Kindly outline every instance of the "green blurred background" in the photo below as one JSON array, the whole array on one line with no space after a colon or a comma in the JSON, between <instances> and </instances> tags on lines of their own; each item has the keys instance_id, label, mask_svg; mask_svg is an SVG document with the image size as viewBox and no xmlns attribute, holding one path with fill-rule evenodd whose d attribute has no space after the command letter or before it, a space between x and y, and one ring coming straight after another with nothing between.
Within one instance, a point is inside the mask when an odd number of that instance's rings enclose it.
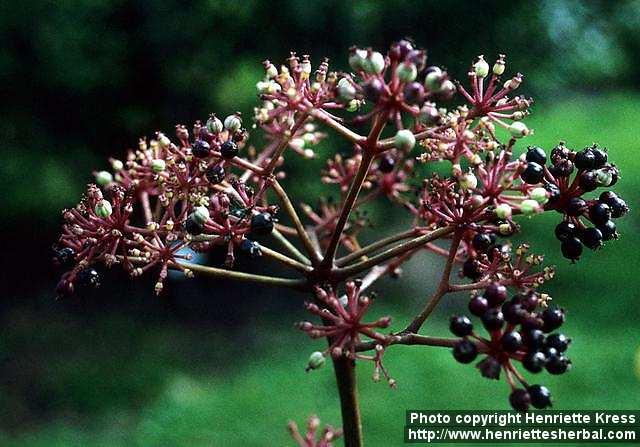
<instances>
[{"instance_id":1,"label":"green blurred background","mask_svg":"<svg viewBox=\"0 0 640 447\"><path fill-rule=\"evenodd\" d=\"M292 417L300 424L314 411L327 423L341 423L331 368L304 374L307 354L323 345L294 330L292 323L305 317L300 297L281 290L210 281L172 282L167 295L152 296L152 278L131 283L121 272L107 272L99 292L62 302L52 299L57 273L51 270L49 248L56 238L62 208L75 205L94 168L107 168L106 158L135 145L138 137L160 129L170 132L176 122L189 124L213 111L223 115L238 110L250 116L263 58L282 62L291 50L331 59L334 68L346 69L346 50L352 43L383 48L398 38L410 36L429 49L430 62L445 66L454 77L462 79L474 55L508 53L508 72L522 71L527 76L521 91L536 98L530 123L537 133L527 141L549 148L561 138L577 149L596 140L606 146L624 174L618 188L633 210L619 225L622 239L572 265L562 258L551 231L559 216L538 216L524 223L525 237L558 268L557 279L547 285L552 297L570 311L565 331L575 340L570 351L575 368L565 376L538 378L552 389L558 409L638 409L640 401L640 381L633 362L640 346L638 256L640 222L635 211L640 198L638 120L640 113L640 1L580 1L562 0L490 2L396 1L156 1L96 0L9 2L0 4L0 103L2 230L2 294L0 300L0 444L12 446L58 446L288 445L285 423ZM365 433L369 445L401 445L405 408L506 409L508 389L505 383L483 380L472 366L457 365L445 349L402 347L388 351L386 364L400 384L396 391L370 381L371 367L365 363L360 369ZM424 255L405 268L404 281L383 280L376 288L381 297L371 314L392 314L399 329L432 288L441 260ZM426 330L446 336L446 317L464 306L464 296L447 298ZM321 193L317 184L299 181L302 164L293 161L288 186L300 200ZM321 161L341 146L323 145L318 161L304 168L320 170ZM241 268L265 271L259 262L244 262ZM406 216L394 211L398 228L406 224ZM384 205L372 209L373 218L389 211ZM379 226L374 231L386 234L393 229Z\"/></svg>"}]
</instances>

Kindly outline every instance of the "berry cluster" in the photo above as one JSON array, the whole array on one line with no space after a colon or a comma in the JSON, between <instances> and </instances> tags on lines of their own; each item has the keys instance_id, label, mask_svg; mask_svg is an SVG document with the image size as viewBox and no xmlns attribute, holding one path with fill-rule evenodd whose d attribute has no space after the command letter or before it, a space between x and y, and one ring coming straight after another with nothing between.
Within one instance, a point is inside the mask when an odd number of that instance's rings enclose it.
<instances>
[{"instance_id":1,"label":"berry cluster","mask_svg":"<svg viewBox=\"0 0 640 447\"><path fill-rule=\"evenodd\" d=\"M577 152L570 149L562 142L551 151L550 166L545 166L548 157L542 147L530 146L524 156L525 162L521 175L522 180L529 185L537 185L543 183L543 187L534 188L529 192L532 197L540 197L544 200L545 208L564 214L564 220L555 228L555 234L561 242L561 250L565 258L575 261L580 258L584 246L593 250L600 248L604 242L618 237L615 224L611 219L620 217L628 212L627 204L612 191L603 192L598 200L582 198L584 194L593 191L599 187L611 187L617 183L619 176L618 167L608 162L608 152L595 144ZM587 219L593 226L587 226L581 218ZM575 170L574 180L570 179Z\"/></svg>"},{"instance_id":2,"label":"berry cluster","mask_svg":"<svg viewBox=\"0 0 640 447\"><path fill-rule=\"evenodd\" d=\"M545 369L551 374L563 374L571 368L571 362L564 354L571 340L561 333L551 333L560 327L565 319L564 310L546 305L550 297L532 290L528 290L517 294L507 301L508 292L506 287L498 282L492 282L484 290L483 294L475 294L469 302L469 312L481 319L482 324L489 334L489 338L483 338L476 332L470 319L463 315L452 316L450 323L450 329L453 334L463 338L453 346L453 357L461 363L469 363L475 360L479 352L486 355L477 365L482 376L491 379L499 379L502 370L512 390L510 401L514 409L524 411L531 405L537 408L551 407L551 395L546 387L539 385L529 385L515 367L513 362L520 362L525 369L533 373L538 373ZM523 385L524 389L517 387L514 378Z\"/></svg>"}]
</instances>

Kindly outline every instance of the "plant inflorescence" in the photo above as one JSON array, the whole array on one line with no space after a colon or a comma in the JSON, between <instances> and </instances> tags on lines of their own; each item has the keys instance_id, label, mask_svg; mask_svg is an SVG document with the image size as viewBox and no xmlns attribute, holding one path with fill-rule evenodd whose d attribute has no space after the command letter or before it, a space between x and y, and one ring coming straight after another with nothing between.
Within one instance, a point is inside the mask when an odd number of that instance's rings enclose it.
<instances>
[{"instance_id":1,"label":"plant inflorescence","mask_svg":"<svg viewBox=\"0 0 640 447\"><path fill-rule=\"evenodd\" d=\"M481 375L494 380L504 376L512 391L508 400L517 411L551 406L551 394L545 386L527 382L517 365L532 373L563 374L572 366L565 354L571 340L557 331L566 315L540 287L555 274L526 243L513 247L508 239L521 230L517 220L545 212L557 212L563 217L555 229L562 254L573 262L581 257L584 247L594 250L618 236L614 220L629 211L624 201L609 189L594 198L589 195L598 188L611 188L620 177L606 150L595 144L575 152L565 141L549 149L529 145L519 157L514 152L519 141L533 132L524 123L533 100L516 94L524 76L505 77L505 55L500 55L491 66L481 55L471 64L466 85L452 81L444 68L427 65L427 54L406 39L393 44L385 55L372 49L350 48L348 72L331 71L325 59L314 69L309 57L292 54L283 66L264 61L265 76L256 84L260 100L253 117L254 127L261 130L262 138L250 139L244 119L238 112L221 119L214 115L188 129L183 125L176 126L174 139L159 131L151 140L143 138L124 160L110 159L112 170L98 172L79 205L64 212L63 231L55 250L55 260L65 271L56 290L63 296L100 283L98 268L120 266L132 276L156 274L155 293L165 291L169 269L189 277L204 275L294 288L308 292L307 309L315 319L297 324L311 338L328 338L328 346L310 355L307 370L319 369L329 357L334 362L343 415L344 438L347 445L361 445L362 435L354 371L356 361L372 361L374 379L385 378L393 387L397 384L381 361L385 352L397 345L424 345L450 348L456 361L470 363L482 356L477 366ZM390 317L368 317L375 295L365 292L382 276L398 277L402 265L424 249L444 258L441 277L429 296L403 329L389 334ZM338 192L339 200L294 204L282 183L287 171L287 155L315 158L328 132L342 138L352 147L348 154L333 153L318 178ZM467 316L455 315L449 323L454 339L420 334L423 324L447 293L469 292L468 312L478 318L487 335L482 335ZM383 199L404 209L408 217L405 230L392 234L370 231L363 205ZM293 276L277 277L234 270L237 256L270 259L291 269ZM192 262L193 254L223 249L225 262L211 266ZM421 166L438 162L447 167L420 179ZM329 428L318 445L328 445L338 433ZM376 239L367 245L361 244L363 234ZM308 176L294 176L292 182L309 181ZM315 418L309 427L313 437L318 424ZM295 428L291 430L299 443L302 438Z\"/></svg>"}]
</instances>

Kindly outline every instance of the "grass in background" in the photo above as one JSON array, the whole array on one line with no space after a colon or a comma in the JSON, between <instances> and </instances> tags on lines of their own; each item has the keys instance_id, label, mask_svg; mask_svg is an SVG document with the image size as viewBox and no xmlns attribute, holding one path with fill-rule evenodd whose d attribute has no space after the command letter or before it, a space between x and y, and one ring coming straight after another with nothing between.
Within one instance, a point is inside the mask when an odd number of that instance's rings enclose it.
<instances>
[{"instance_id":1,"label":"grass in background","mask_svg":"<svg viewBox=\"0 0 640 447\"><path fill-rule=\"evenodd\" d=\"M225 332L202 328L179 328L160 325L144 326L122 317L99 320L93 325L70 327L63 321L34 321L7 326L1 348L9 355L28 347L38 368L30 373L49 388L56 414L47 424L20 427L15 432L0 434L0 444L8 446L199 446L209 445L242 446L291 445L284 426L291 417L301 425L309 414L317 412L324 422L339 425L340 417L331 367L308 374L303 371L308 353L324 345L293 330L289 323L305 317L302 310L295 315L274 316L250 331L261 335L244 351ZM621 240L607 244L601 253L586 253L580 264L572 265L560 256L558 243L553 236L553 227L561 215L535 216L522 225L534 251L547 253L547 262L558 265L557 278L546 287L559 304L569 308L568 321L563 329L575 340L569 352L575 368L564 376L527 375L532 381L547 384L556 399L555 409L633 409L640 401L640 382L633 369L634 356L640 345L638 294L639 237L637 212L640 195L637 119L640 114L640 97L630 95L582 97L546 107L539 105L528 122L537 132L523 144L539 144L548 150L562 138L572 148L580 148L596 140L610 149L610 158L621 167L623 177L617 188L633 210L620 224ZM404 413L407 408L456 409L507 409L507 383L484 380L473 366L457 364L446 349L421 347L395 347L386 354L386 364L400 385L397 391L370 380L371 365L362 362L359 372L366 444L373 446L402 445ZM420 283L440 260L426 257L407 269L407 287L386 279L378 288L382 297L372 309L373 316L389 313L394 316L394 329L401 328L433 285ZM425 328L429 333L446 335L446 317L465 307L466 298L462 296L448 298ZM1 414L10 414L15 403L0 395ZM57 340L61 351L51 352L52 340Z\"/></svg>"}]
</instances>

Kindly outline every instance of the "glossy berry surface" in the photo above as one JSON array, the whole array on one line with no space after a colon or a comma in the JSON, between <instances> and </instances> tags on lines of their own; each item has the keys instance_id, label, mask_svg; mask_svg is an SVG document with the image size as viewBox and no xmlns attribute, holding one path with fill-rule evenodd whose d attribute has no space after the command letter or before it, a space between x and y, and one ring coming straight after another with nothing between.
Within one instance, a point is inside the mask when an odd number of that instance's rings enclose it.
<instances>
[{"instance_id":1,"label":"glossy berry surface","mask_svg":"<svg viewBox=\"0 0 640 447\"><path fill-rule=\"evenodd\" d=\"M90 287L95 288L99 287L100 283L100 275L95 269L91 268L87 268L82 270L77 274L76 278L76 282L78 286L85 287Z\"/></svg>"},{"instance_id":2,"label":"glossy berry surface","mask_svg":"<svg viewBox=\"0 0 640 447\"><path fill-rule=\"evenodd\" d=\"M503 326L504 322L504 317L502 313L499 309L491 308L482 316L482 322L486 329L490 331L499 329Z\"/></svg>"},{"instance_id":3,"label":"glossy berry surface","mask_svg":"<svg viewBox=\"0 0 640 447\"><path fill-rule=\"evenodd\" d=\"M558 352L562 352L566 351L569 345L571 340L562 333L555 333L547 336L545 346L553 348Z\"/></svg>"},{"instance_id":4,"label":"glossy berry surface","mask_svg":"<svg viewBox=\"0 0 640 447\"><path fill-rule=\"evenodd\" d=\"M470 312L474 315L479 317L485 314L489 307L489 303L488 303L487 299L480 295L477 295L470 300L468 306Z\"/></svg>"},{"instance_id":5,"label":"glossy berry surface","mask_svg":"<svg viewBox=\"0 0 640 447\"><path fill-rule=\"evenodd\" d=\"M238 155L239 150L237 145L233 140L229 140L221 144L220 151L222 158L227 159L231 159Z\"/></svg>"},{"instance_id":6,"label":"glossy berry surface","mask_svg":"<svg viewBox=\"0 0 640 447\"><path fill-rule=\"evenodd\" d=\"M274 228L274 223L272 215L268 213L258 213L260 214L253 215L251 221L251 232L256 235L261 236L265 236L271 234Z\"/></svg>"},{"instance_id":7,"label":"glossy berry surface","mask_svg":"<svg viewBox=\"0 0 640 447\"><path fill-rule=\"evenodd\" d=\"M570 260L574 261L579 259L581 255L583 250L582 243L579 239L575 237L571 237L562 241L561 246L561 250L564 257Z\"/></svg>"},{"instance_id":8,"label":"glossy berry surface","mask_svg":"<svg viewBox=\"0 0 640 447\"><path fill-rule=\"evenodd\" d=\"M449 328L452 333L457 336L462 337L470 335L473 329L473 325L471 321L468 317L464 316L452 316L450 320L450 324Z\"/></svg>"},{"instance_id":9,"label":"glossy berry surface","mask_svg":"<svg viewBox=\"0 0 640 447\"><path fill-rule=\"evenodd\" d=\"M220 165L214 165L207 169L205 175L208 181L213 184L217 184L221 183L224 179L226 174L224 168Z\"/></svg>"},{"instance_id":10,"label":"glossy berry surface","mask_svg":"<svg viewBox=\"0 0 640 447\"><path fill-rule=\"evenodd\" d=\"M512 391L509 397L509 401L514 410L519 411L527 411L531 403L531 398L529 394L526 390L522 389L516 389Z\"/></svg>"},{"instance_id":11,"label":"glossy berry surface","mask_svg":"<svg viewBox=\"0 0 640 447\"><path fill-rule=\"evenodd\" d=\"M477 356L477 348L475 344L467 339L464 339L455 344L453 350L453 355L455 359L459 362L464 364L472 362Z\"/></svg>"},{"instance_id":12,"label":"glossy berry surface","mask_svg":"<svg viewBox=\"0 0 640 447\"><path fill-rule=\"evenodd\" d=\"M531 405L539 409L547 408L552 406L551 398L551 394L547 387L540 385L535 384L530 386L527 390L530 396L531 401Z\"/></svg>"},{"instance_id":13,"label":"glossy berry surface","mask_svg":"<svg viewBox=\"0 0 640 447\"><path fill-rule=\"evenodd\" d=\"M203 158L208 156L210 151L210 144L205 141L200 139L195 141L192 147L192 152L194 156L199 158Z\"/></svg>"},{"instance_id":14,"label":"glossy berry surface","mask_svg":"<svg viewBox=\"0 0 640 447\"><path fill-rule=\"evenodd\" d=\"M611 208L605 203L601 203L599 202L590 207L590 220L596 225L601 225L605 223L610 220L611 216Z\"/></svg>"},{"instance_id":15,"label":"glossy berry surface","mask_svg":"<svg viewBox=\"0 0 640 447\"><path fill-rule=\"evenodd\" d=\"M526 153L526 160L529 162L533 162L538 164L542 166L546 163L547 157L545 151L541 147L535 146L529 146Z\"/></svg>"},{"instance_id":16,"label":"glossy berry surface","mask_svg":"<svg viewBox=\"0 0 640 447\"><path fill-rule=\"evenodd\" d=\"M541 182L543 178L544 174L543 168L540 164L533 162L529 162L524 170L521 175L522 180L526 183L531 184L536 184Z\"/></svg>"},{"instance_id":17,"label":"glossy berry surface","mask_svg":"<svg viewBox=\"0 0 640 447\"><path fill-rule=\"evenodd\" d=\"M392 172L395 166L395 160L392 155L386 154L381 157L378 165L378 169L383 173L388 173Z\"/></svg>"},{"instance_id":18,"label":"glossy berry surface","mask_svg":"<svg viewBox=\"0 0 640 447\"><path fill-rule=\"evenodd\" d=\"M524 368L531 372L536 373L542 371L545 365L546 361L546 357L544 353L540 351L532 351L525 355L523 359L522 364Z\"/></svg>"},{"instance_id":19,"label":"glossy berry surface","mask_svg":"<svg viewBox=\"0 0 640 447\"><path fill-rule=\"evenodd\" d=\"M195 220L193 216L189 215L184 224L185 231L190 234L193 235L198 235L202 233L204 229L202 224L201 224Z\"/></svg>"},{"instance_id":20,"label":"glossy berry surface","mask_svg":"<svg viewBox=\"0 0 640 447\"><path fill-rule=\"evenodd\" d=\"M588 227L582 231L580 235L580 239L584 245L590 249L594 250L602 246L603 235L597 228L593 227Z\"/></svg>"},{"instance_id":21,"label":"glossy berry surface","mask_svg":"<svg viewBox=\"0 0 640 447\"><path fill-rule=\"evenodd\" d=\"M555 228L555 234L557 238L562 241L577 236L577 228L575 224L571 222L567 221L561 221Z\"/></svg>"},{"instance_id":22,"label":"glossy berry surface","mask_svg":"<svg viewBox=\"0 0 640 447\"><path fill-rule=\"evenodd\" d=\"M542 317L543 323L543 332L550 332L560 327L564 323L565 319L565 314L563 309L553 307L549 307L543 311Z\"/></svg>"},{"instance_id":23,"label":"glossy berry surface","mask_svg":"<svg viewBox=\"0 0 640 447\"><path fill-rule=\"evenodd\" d=\"M513 332L508 332L503 335L501 341L501 345L504 350L508 352L514 352L518 350L522 345L522 340L521 336L518 332L512 331Z\"/></svg>"}]
</instances>

